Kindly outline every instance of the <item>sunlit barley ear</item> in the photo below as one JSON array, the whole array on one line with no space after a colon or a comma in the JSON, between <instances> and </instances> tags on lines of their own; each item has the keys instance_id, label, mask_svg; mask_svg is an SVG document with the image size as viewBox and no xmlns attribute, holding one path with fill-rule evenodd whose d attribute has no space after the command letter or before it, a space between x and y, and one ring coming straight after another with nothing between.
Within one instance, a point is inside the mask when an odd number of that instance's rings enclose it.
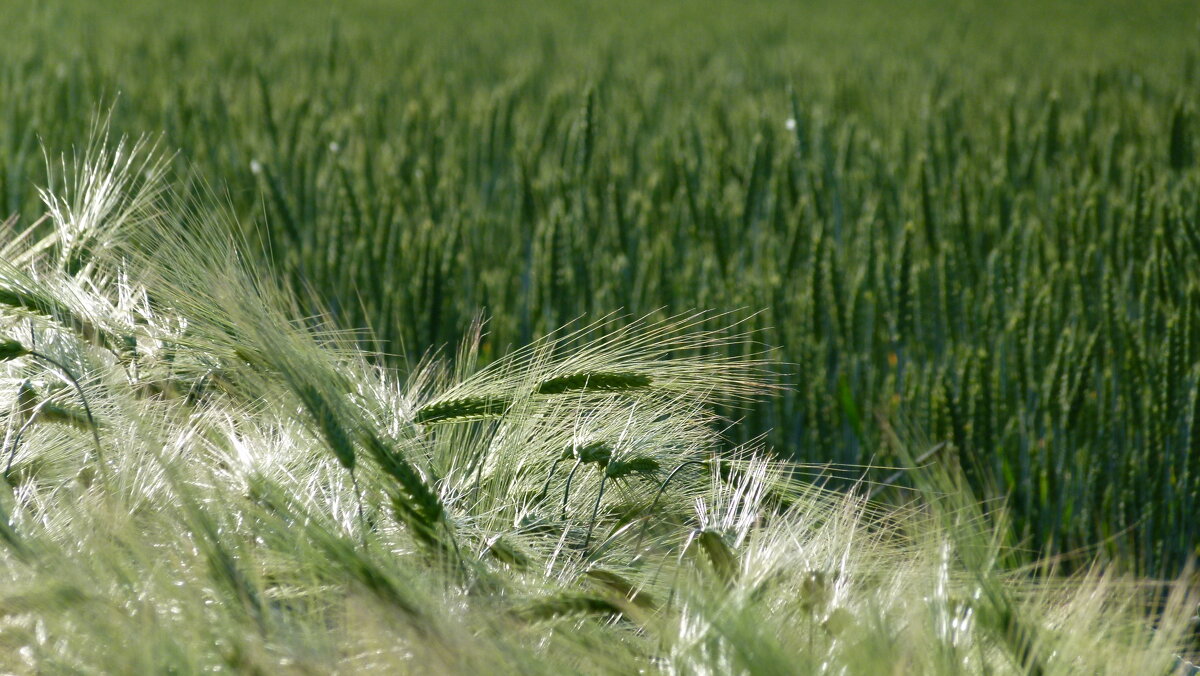
<instances>
[{"instance_id":1,"label":"sunlit barley ear","mask_svg":"<svg viewBox=\"0 0 1200 676\"><path fill-rule=\"evenodd\" d=\"M514 610L513 614L516 618L529 622L547 621L570 616L591 616L618 617L624 611L615 601L598 595L579 593L562 593L557 595L535 601Z\"/></svg>"},{"instance_id":2,"label":"sunlit barley ear","mask_svg":"<svg viewBox=\"0 0 1200 676\"><path fill-rule=\"evenodd\" d=\"M527 569L531 563L530 557L517 548L506 541L503 537L498 535L493 538L487 545L487 552L496 559L519 570Z\"/></svg>"},{"instance_id":3,"label":"sunlit barley ear","mask_svg":"<svg viewBox=\"0 0 1200 676\"><path fill-rule=\"evenodd\" d=\"M603 468L608 465L613 454L612 445L605 441L595 441L584 445L573 448L573 455L578 459L581 464L597 464Z\"/></svg>"},{"instance_id":4,"label":"sunlit barley ear","mask_svg":"<svg viewBox=\"0 0 1200 676\"><path fill-rule=\"evenodd\" d=\"M606 477L613 479L620 479L634 474L643 476L652 480L661 468L659 462L653 458L643 457L637 457L627 460L610 461L605 469Z\"/></svg>"},{"instance_id":5,"label":"sunlit barley ear","mask_svg":"<svg viewBox=\"0 0 1200 676\"><path fill-rule=\"evenodd\" d=\"M697 533L693 541L693 546L699 546L707 557L713 569L724 582L729 583L734 581L740 569L737 556L719 533L705 528Z\"/></svg>"},{"instance_id":6,"label":"sunlit barley ear","mask_svg":"<svg viewBox=\"0 0 1200 676\"><path fill-rule=\"evenodd\" d=\"M83 431L91 431L92 427L85 413L54 404L49 398L42 398L26 379L20 386L17 397L18 413L17 419L22 421L21 425L12 436L4 465L4 476L9 476L22 439L28 430L37 422L58 423L67 425Z\"/></svg>"},{"instance_id":7,"label":"sunlit barley ear","mask_svg":"<svg viewBox=\"0 0 1200 676\"><path fill-rule=\"evenodd\" d=\"M594 464L604 470L608 464L613 454L612 447L608 442L601 440L591 442L581 446L573 445L564 451L562 458L575 458L576 461L565 483L562 504L562 511L565 517L572 483L576 473L581 467ZM599 504L604 492L606 475L602 475L599 491L593 511L592 520L593 525ZM588 538L590 542L591 525L589 525Z\"/></svg>"},{"instance_id":8,"label":"sunlit barley ear","mask_svg":"<svg viewBox=\"0 0 1200 676\"><path fill-rule=\"evenodd\" d=\"M600 587L615 593L620 597L626 599L637 606L647 609L653 609L659 605L657 601L652 594L640 589L630 580L613 571L595 567L589 567L584 574L587 579Z\"/></svg>"}]
</instances>

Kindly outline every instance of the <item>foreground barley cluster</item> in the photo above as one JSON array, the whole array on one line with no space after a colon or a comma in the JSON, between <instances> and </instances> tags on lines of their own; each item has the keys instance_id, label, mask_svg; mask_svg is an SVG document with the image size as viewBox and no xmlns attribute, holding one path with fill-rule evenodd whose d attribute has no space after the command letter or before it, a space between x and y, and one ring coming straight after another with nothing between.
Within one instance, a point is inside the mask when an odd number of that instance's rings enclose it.
<instances>
[{"instance_id":1,"label":"foreground barley cluster","mask_svg":"<svg viewBox=\"0 0 1200 676\"><path fill-rule=\"evenodd\" d=\"M0 503L0 655L5 671L143 673L235 670L256 673L361 671L564 673L574 671L695 673L1162 673L1185 668L1194 602L1183 590L1139 585L1097 571L1065 579L1009 568L999 534L948 472L931 474L924 497L903 509L882 510L852 493L826 493L751 445L722 453L714 403L737 404L763 389L764 365L753 359L715 356L749 336L699 330L705 314L617 327L579 326L481 366L472 340L450 362L430 360L402 380L326 321L300 317L294 302L248 260L224 213L210 201L181 199L162 189L165 165L142 145L100 143L54 170L58 191L43 190L47 219L29 228L6 227L0 247L0 391L6 465Z\"/></svg>"}]
</instances>

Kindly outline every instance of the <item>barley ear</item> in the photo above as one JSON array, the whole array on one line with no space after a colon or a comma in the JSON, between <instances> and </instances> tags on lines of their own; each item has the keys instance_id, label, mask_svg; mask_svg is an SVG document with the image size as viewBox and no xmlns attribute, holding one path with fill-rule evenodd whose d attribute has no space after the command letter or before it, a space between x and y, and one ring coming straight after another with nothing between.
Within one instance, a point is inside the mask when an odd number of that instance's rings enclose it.
<instances>
[{"instance_id":1,"label":"barley ear","mask_svg":"<svg viewBox=\"0 0 1200 676\"><path fill-rule=\"evenodd\" d=\"M512 401L508 398L496 396L473 396L451 399L426 405L417 411L413 421L421 424L451 423L502 417L512 407Z\"/></svg>"},{"instance_id":2,"label":"barley ear","mask_svg":"<svg viewBox=\"0 0 1200 676\"><path fill-rule=\"evenodd\" d=\"M649 609L656 607L658 602L648 593L639 589L636 585L624 577L610 570L599 568L590 568L584 574L590 581L600 587L616 593L636 605Z\"/></svg>"},{"instance_id":3,"label":"barley ear","mask_svg":"<svg viewBox=\"0 0 1200 676\"><path fill-rule=\"evenodd\" d=\"M699 532L694 541L703 549L718 576L728 584L736 578L740 567L736 555L729 547L719 533L706 529Z\"/></svg>"},{"instance_id":4,"label":"barley ear","mask_svg":"<svg viewBox=\"0 0 1200 676\"><path fill-rule=\"evenodd\" d=\"M617 392L644 389L650 386L652 379L645 374L599 371L585 371L555 377L542 382L536 389L537 394L552 395L575 391L606 391Z\"/></svg>"},{"instance_id":5,"label":"barley ear","mask_svg":"<svg viewBox=\"0 0 1200 676\"><path fill-rule=\"evenodd\" d=\"M392 503L397 518L411 530L417 541L449 554L453 542L446 543L438 534L438 527L444 524L445 509L438 495L423 476L404 458L396 452L377 435L367 430L360 436L363 445L385 473L396 481Z\"/></svg>"},{"instance_id":6,"label":"barley ear","mask_svg":"<svg viewBox=\"0 0 1200 676\"><path fill-rule=\"evenodd\" d=\"M566 617L585 615L596 615L614 617L623 614L623 609L612 600L595 595L563 593L525 605L513 611L514 615L520 619L530 622L546 621Z\"/></svg>"}]
</instances>

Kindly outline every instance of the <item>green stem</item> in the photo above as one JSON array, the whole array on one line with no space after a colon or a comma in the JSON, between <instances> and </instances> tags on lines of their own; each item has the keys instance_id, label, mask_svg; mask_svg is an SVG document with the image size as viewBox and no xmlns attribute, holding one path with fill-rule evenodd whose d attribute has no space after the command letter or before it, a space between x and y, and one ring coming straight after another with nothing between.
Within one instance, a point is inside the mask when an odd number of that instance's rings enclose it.
<instances>
[{"instance_id":1,"label":"green stem","mask_svg":"<svg viewBox=\"0 0 1200 676\"><path fill-rule=\"evenodd\" d=\"M689 465L695 464L703 466L707 466L710 461L693 460L689 460L681 463L673 469L663 482L656 494L648 513L647 516L652 516L662 495L671 481L680 470ZM648 520L643 523L635 548L635 552L640 552L642 544L648 524Z\"/></svg>"},{"instance_id":2,"label":"green stem","mask_svg":"<svg viewBox=\"0 0 1200 676\"><path fill-rule=\"evenodd\" d=\"M568 476L564 490L564 494L562 506L562 516L565 520L570 489L573 478L582 461L578 458Z\"/></svg>"},{"instance_id":3,"label":"green stem","mask_svg":"<svg viewBox=\"0 0 1200 676\"><path fill-rule=\"evenodd\" d=\"M598 512L604 492L607 478L606 472L602 476L597 497L595 502L584 545L585 552L589 545Z\"/></svg>"}]
</instances>

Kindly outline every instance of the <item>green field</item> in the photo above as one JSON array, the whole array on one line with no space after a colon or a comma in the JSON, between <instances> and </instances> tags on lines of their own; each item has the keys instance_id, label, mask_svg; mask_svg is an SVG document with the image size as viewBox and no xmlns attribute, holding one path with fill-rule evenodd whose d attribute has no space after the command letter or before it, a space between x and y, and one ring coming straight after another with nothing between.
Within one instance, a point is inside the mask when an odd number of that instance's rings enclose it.
<instances>
[{"instance_id":1,"label":"green field","mask_svg":"<svg viewBox=\"0 0 1200 676\"><path fill-rule=\"evenodd\" d=\"M1200 502L1200 6L1188 1L642 2L283 2L4 2L0 24L0 220L0 324L0 410L6 469L0 604L0 667L49 672L365 670L660 671L671 673L1170 672L1193 650ZM1181 579L1174 596L1146 581ZM140 633L147 649L112 650Z\"/></svg>"}]
</instances>

